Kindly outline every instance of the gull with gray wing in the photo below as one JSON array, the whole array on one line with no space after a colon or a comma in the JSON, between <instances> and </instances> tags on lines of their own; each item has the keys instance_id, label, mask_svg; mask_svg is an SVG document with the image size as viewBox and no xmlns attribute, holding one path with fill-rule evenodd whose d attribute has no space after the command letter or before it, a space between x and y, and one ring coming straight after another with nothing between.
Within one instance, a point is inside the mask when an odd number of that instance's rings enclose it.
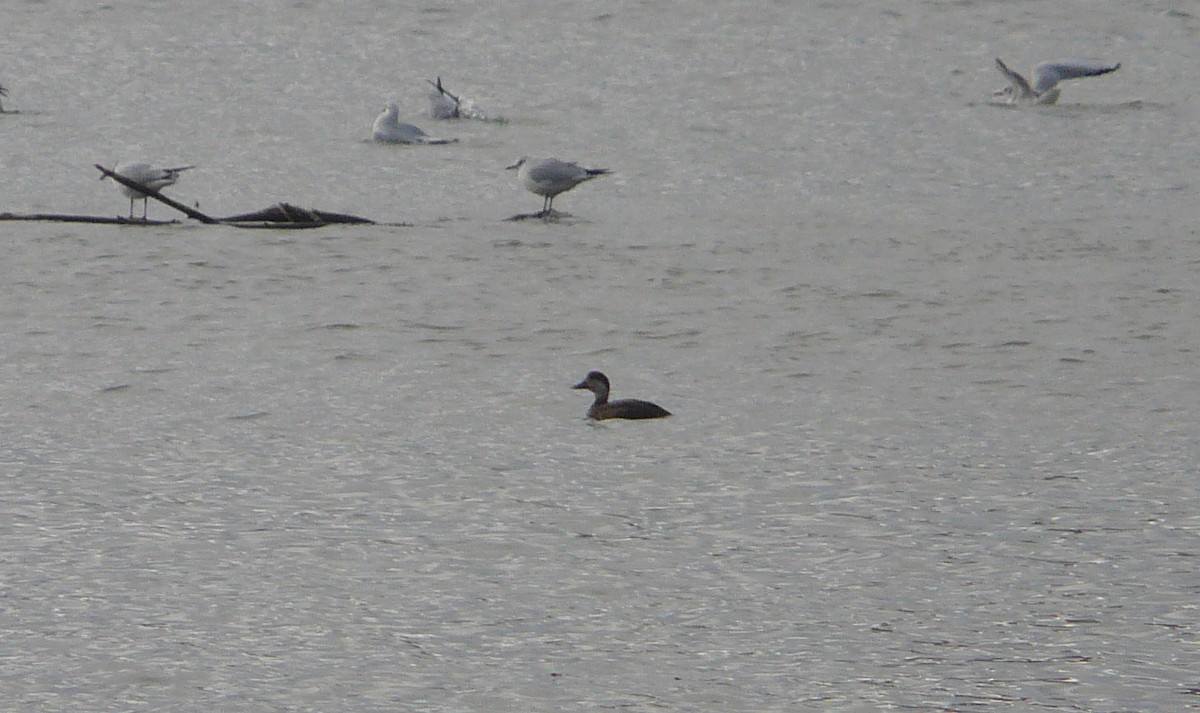
<instances>
[{"instance_id":1,"label":"gull with gray wing","mask_svg":"<svg viewBox=\"0 0 1200 713\"><path fill-rule=\"evenodd\" d=\"M1061 91L1057 85L1063 81L1104 75L1115 71L1121 67L1120 63L1112 64L1089 60L1079 60L1067 59L1041 63L1034 67L1032 74L1032 83L1006 65L999 57L995 61L999 71L1009 80L1009 85L992 93L993 97L1002 103L1013 104L1029 104L1052 105L1058 101Z\"/></svg>"},{"instance_id":2,"label":"gull with gray wing","mask_svg":"<svg viewBox=\"0 0 1200 713\"><path fill-rule=\"evenodd\" d=\"M422 144L443 144L454 143L458 139L443 139L431 137L415 125L400 122L398 116L399 108L397 102L389 102L382 113L375 120L372 127L372 136L374 141L385 143Z\"/></svg>"},{"instance_id":3,"label":"gull with gray wing","mask_svg":"<svg viewBox=\"0 0 1200 713\"><path fill-rule=\"evenodd\" d=\"M195 166L186 166L171 168L156 168L147 163L136 162L121 162L113 169L114 173L157 191L176 183L181 173ZM134 218L133 211L134 200L143 199L143 221L147 218L148 195L119 183L116 187L125 195L130 198L130 219Z\"/></svg>"},{"instance_id":4,"label":"gull with gray wing","mask_svg":"<svg viewBox=\"0 0 1200 713\"><path fill-rule=\"evenodd\" d=\"M579 184L611 172L607 169L590 169L582 167L573 162L568 162L553 158L536 158L522 157L515 163L507 167L507 170L516 169L519 180L528 191L544 197L543 208L536 217L548 217L552 212L552 205L554 197L573 188Z\"/></svg>"}]
</instances>

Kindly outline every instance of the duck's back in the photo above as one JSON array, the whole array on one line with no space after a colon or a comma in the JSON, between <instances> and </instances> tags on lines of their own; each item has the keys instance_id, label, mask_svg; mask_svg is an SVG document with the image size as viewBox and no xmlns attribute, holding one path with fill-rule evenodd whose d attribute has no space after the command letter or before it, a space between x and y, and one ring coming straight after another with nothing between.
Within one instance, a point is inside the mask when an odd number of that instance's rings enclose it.
<instances>
[{"instance_id":1,"label":"duck's back","mask_svg":"<svg viewBox=\"0 0 1200 713\"><path fill-rule=\"evenodd\" d=\"M623 399L600 404L593 405L587 416L595 420L601 420L617 418L622 419L648 419L666 417L672 415L669 411L651 402L634 399Z\"/></svg>"}]
</instances>

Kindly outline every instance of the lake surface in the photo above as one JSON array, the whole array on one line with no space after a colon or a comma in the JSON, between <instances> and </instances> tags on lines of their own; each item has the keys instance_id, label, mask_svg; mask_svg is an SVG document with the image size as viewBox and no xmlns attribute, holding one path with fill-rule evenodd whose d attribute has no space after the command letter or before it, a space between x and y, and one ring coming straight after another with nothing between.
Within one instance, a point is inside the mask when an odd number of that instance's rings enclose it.
<instances>
[{"instance_id":1,"label":"lake surface","mask_svg":"<svg viewBox=\"0 0 1200 713\"><path fill-rule=\"evenodd\" d=\"M371 1L131 2L8 3L1 11L0 83L10 89L0 121L0 211L120 215L129 203L92 165L129 160L196 167L165 193L219 217L284 202L369 217L391 225L286 231L5 222L0 278L0 686L8 708L21 711L1159 711L1200 709L1200 503L1196 498L1200 436L1198 236L1200 14L1169 2L473 3L403 7ZM1024 71L1040 60L1079 56L1122 62L1118 73L1068 84L1057 107L990 106L997 55ZM557 198L558 221L506 221L541 206L504 168L522 155L555 156L614 171ZM615 397L650 398L675 414L657 422L586 421L590 394L568 388L594 368L611 377ZM371 144L371 122L390 99L428 133L460 139L448 147ZM428 80L436 77L501 121L436 122L426 117Z\"/></svg>"}]
</instances>

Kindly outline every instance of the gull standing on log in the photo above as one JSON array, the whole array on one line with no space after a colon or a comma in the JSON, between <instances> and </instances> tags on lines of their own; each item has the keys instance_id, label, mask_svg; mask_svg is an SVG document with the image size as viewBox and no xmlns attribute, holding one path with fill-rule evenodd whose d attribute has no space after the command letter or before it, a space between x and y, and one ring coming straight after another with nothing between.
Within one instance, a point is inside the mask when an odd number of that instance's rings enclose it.
<instances>
[{"instance_id":1,"label":"gull standing on log","mask_svg":"<svg viewBox=\"0 0 1200 713\"><path fill-rule=\"evenodd\" d=\"M1067 59L1041 63L1034 67L1032 74L1032 84L1018 73L1010 69L999 57L995 60L998 70L1010 81L1009 85L992 93L994 98L1008 104L1027 103L1046 105L1053 105L1058 99L1062 90L1057 87L1061 81L1104 75L1115 71L1121 67L1120 63L1110 64L1089 60L1077 60Z\"/></svg>"},{"instance_id":2,"label":"gull standing on log","mask_svg":"<svg viewBox=\"0 0 1200 713\"><path fill-rule=\"evenodd\" d=\"M582 167L573 162L567 162L554 158L545 158L541 159L522 157L515 164L508 166L506 170L518 169L518 178L524 187L531 192L544 197L543 209L535 217L546 217L551 214L554 197L598 176L610 173L609 169L590 169Z\"/></svg>"},{"instance_id":3,"label":"gull standing on log","mask_svg":"<svg viewBox=\"0 0 1200 713\"><path fill-rule=\"evenodd\" d=\"M374 121L372 131L374 141L387 143L424 144L446 144L456 142L458 139L442 139L430 137L423 131L414 125L399 122L398 115L399 110L397 102L389 102L384 110Z\"/></svg>"},{"instance_id":4,"label":"gull standing on log","mask_svg":"<svg viewBox=\"0 0 1200 713\"><path fill-rule=\"evenodd\" d=\"M195 167L188 166L160 169L145 163L122 162L114 168L113 172L147 187L157 191L176 183L181 173ZM134 200L143 199L143 221L147 218L148 195L118 183L117 186L122 193L130 198L130 211L129 218L134 219L133 210Z\"/></svg>"}]
</instances>

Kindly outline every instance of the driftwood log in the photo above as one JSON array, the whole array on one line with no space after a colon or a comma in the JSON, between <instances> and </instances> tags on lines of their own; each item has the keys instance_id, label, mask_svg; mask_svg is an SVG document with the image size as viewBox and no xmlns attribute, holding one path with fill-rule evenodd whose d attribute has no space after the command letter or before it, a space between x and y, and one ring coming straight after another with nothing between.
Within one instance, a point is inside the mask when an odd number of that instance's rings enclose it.
<instances>
[{"instance_id":1,"label":"driftwood log","mask_svg":"<svg viewBox=\"0 0 1200 713\"><path fill-rule=\"evenodd\" d=\"M163 195L159 191L129 179L100 165L94 165L104 176L184 213L188 217L206 224L221 224L244 228L288 229L321 227L333 224L352 225L376 224L376 221L352 215L303 208L284 203L279 203L262 210L223 218L214 218L177 202ZM148 226L177 225L179 221L148 220L135 218L60 214L22 214L3 212L0 216L0 221L41 221Z\"/></svg>"},{"instance_id":2,"label":"driftwood log","mask_svg":"<svg viewBox=\"0 0 1200 713\"><path fill-rule=\"evenodd\" d=\"M146 220L121 216L114 217L60 214L26 214L3 212L0 216L0 221L35 221L104 224L116 224L146 226L179 225L181 221L175 220L164 221L160 220Z\"/></svg>"},{"instance_id":3,"label":"driftwood log","mask_svg":"<svg viewBox=\"0 0 1200 713\"><path fill-rule=\"evenodd\" d=\"M268 208L255 212L222 218L221 223L236 225L240 227L318 227L331 224L374 224L374 221L356 216L303 208L284 203L280 203Z\"/></svg>"}]
</instances>

